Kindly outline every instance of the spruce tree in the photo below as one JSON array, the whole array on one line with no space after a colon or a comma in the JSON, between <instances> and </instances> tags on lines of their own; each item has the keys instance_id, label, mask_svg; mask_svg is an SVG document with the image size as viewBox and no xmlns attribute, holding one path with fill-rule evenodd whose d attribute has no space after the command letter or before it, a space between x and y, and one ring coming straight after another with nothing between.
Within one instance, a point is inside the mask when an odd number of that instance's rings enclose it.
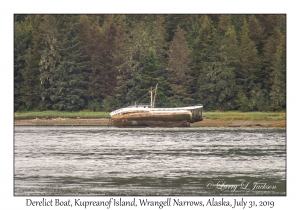
<instances>
[{"instance_id":1,"label":"spruce tree","mask_svg":"<svg viewBox=\"0 0 300 210\"><path fill-rule=\"evenodd\" d=\"M181 29L186 31L187 30L191 27L190 15L182 14L170 14L166 16L167 25L166 23L166 29L168 36L166 40L169 42L170 42L173 40L178 27L182 28Z\"/></svg>"},{"instance_id":2,"label":"spruce tree","mask_svg":"<svg viewBox=\"0 0 300 210\"><path fill-rule=\"evenodd\" d=\"M41 90L40 94L41 100L40 110L46 110L53 109L52 104L53 106L53 98L58 92L56 88L55 82L59 79L59 75L57 73L57 68L61 60L61 56L59 52L59 46L61 41L59 36L58 29L58 24L56 18L58 16L51 15L47 15L43 24L41 27L41 34L43 42L41 44L41 51L40 49L41 59L39 65L40 66L39 70L40 72L39 77L41 85Z\"/></svg>"},{"instance_id":3,"label":"spruce tree","mask_svg":"<svg viewBox=\"0 0 300 210\"><path fill-rule=\"evenodd\" d=\"M21 97L25 107L28 110L38 110L41 101L40 92L40 87L41 83L39 77L39 64L41 59L40 50L41 39L40 32L40 27L43 22L43 15L29 15L26 19L28 23L32 29L33 33L32 37L32 41L27 51L25 58L25 62L26 66L24 70L22 71L22 75L24 80L21 87L22 94Z\"/></svg>"},{"instance_id":4,"label":"spruce tree","mask_svg":"<svg viewBox=\"0 0 300 210\"><path fill-rule=\"evenodd\" d=\"M24 104L24 107L28 110L30 110L39 109L40 97L39 93L40 93L39 66L40 55L36 49L36 46L33 46L29 48L27 53L25 57L26 62L26 66L22 73L24 80L22 84L21 89L22 93L21 98Z\"/></svg>"},{"instance_id":5,"label":"spruce tree","mask_svg":"<svg viewBox=\"0 0 300 210\"><path fill-rule=\"evenodd\" d=\"M93 24L90 29L90 39L86 38L87 52L88 52L87 57L88 58L87 63L87 72L86 70L88 81L88 98L90 102L100 104L103 99L103 95L101 87L103 87L103 80L104 74L103 76L102 71L104 67L104 63L102 58L103 40L103 32L101 32L101 28L99 25Z\"/></svg>"},{"instance_id":6,"label":"spruce tree","mask_svg":"<svg viewBox=\"0 0 300 210\"><path fill-rule=\"evenodd\" d=\"M49 15L45 20L45 24L43 27L44 45L41 53L40 72L40 79L42 87L41 96L42 94L43 108L46 109L51 109L63 111L75 111L85 107L84 96L86 95L85 90L85 81L82 71L85 67L85 63L81 51L81 46L77 36L75 21L74 16L64 15L56 15L58 16Z\"/></svg>"},{"instance_id":7,"label":"spruce tree","mask_svg":"<svg viewBox=\"0 0 300 210\"><path fill-rule=\"evenodd\" d=\"M259 99L257 97L257 92L261 84L262 73L261 68L261 61L259 57L257 49L254 42L250 39L249 35L249 31L248 24L246 20L244 20L244 24L241 29L239 59L239 63L238 67L235 72L236 76L237 89L240 93L240 95L245 95L248 100L245 103L244 97L238 98L237 103L242 111L252 111L256 109L257 103Z\"/></svg>"},{"instance_id":8,"label":"spruce tree","mask_svg":"<svg viewBox=\"0 0 300 210\"><path fill-rule=\"evenodd\" d=\"M104 34L102 54L103 65L102 74L102 80L101 91L103 95L104 100L102 103L103 108L106 110L112 110L118 107L123 102L123 98L115 95L123 92L120 86L120 80L122 80L123 72L125 69L124 65L125 61L125 57L124 50L125 44L127 37L125 30L126 25L123 20L124 16L109 15L104 22L103 28L104 30Z\"/></svg>"},{"instance_id":9,"label":"spruce tree","mask_svg":"<svg viewBox=\"0 0 300 210\"><path fill-rule=\"evenodd\" d=\"M166 83L164 79L162 69L160 65L159 64L157 55L154 49L150 47L148 54L145 60L145 63L142 69L142 77L141 77L136 89L137 94L141 96L146 93L147 93L152 86L153 90L154 88L158 83L159 90L156 97L158 106L162 106L166 105L166 100L167 99L163 98L165 90L165 85ZM141 102L145 103L149 103L149 98L147 97L141 99Z\"/></svg>"},{"instance_id":10,"label":"spruce tree","mask_svg":"<svg viewBox=\"0 0 300 210\"><path fill-rule=\"evenodd\" d=\"M249 37L255 44L257 48L259 56L260 55L262 55L263 47L263 40L262 42L263 34L263 29L260 24L259 20L254 16L256 15L251 15L249 19L249 25L248 23L249 31Z\"/></svg>"},{"instance_id":11,"label":"spruce tree","mask_svg":"<svg viewBox=\"0 0 300 210\"><path fill-rule=\"evenodd\" d=\"M192 45L192 58L193 60L192 65L192 69L194 77L196 81L196 86L194 90L195 92L194 97L196 101L196 103L201 103L205 100L206 96L210 94L211 93L207 92L203 95L203 91L200 90L201 86L206 84L205 71L205 63L210 55L209 49L213 41L215 30L211 20L207 15L205 15L201 17L201 26L198 32L198 34Z\"/></svg>"},{"instance_id":12,"label":"spruce tree","mask_svg":"<svg viewBox=\"0 0 300 210\"><path fill-rule=\"evenodd\" d=\"M99 22L94 20L97 19L94 15L84 15L80 17L78 28L79 28L79 37L85 47L83 48L83 52L86 57L87 65L85 72L86 77L88 80L88 97L89 103L88 108L94 110L103 110L110 111L120 106L119 101L122 101L124 97L120 95L124 92L119 81L124 81L124 69L125 64L124 47L127 38L125 32L126 26L123 20L125 16L109 15L105 15L102 22L102 27Z\"/></svg>"},{"instance_id":13,"label":"spruce tree","mask_svg":"<svg viewBox=\"0 0 300 210\"><path fill-rule=\"evenodd\" d=\"M185 37L184 31L178 26L171 44L170 49L169 59L167 71L167 79L171 88L169 95L171 100L176 102L179 105L190 105L193 100L191 97L191 87L192 83L191 72L191 64L190 51L187 43Z\"/></svg>"},{"instance_id":14,"label":"spruce tree","mask_svg":"<svg viewBox=\"0 0 300 210\"><path fill-rule=\"evenodd\" d=\"M157 20L151 16L145 16L144 19L137 23L131 32L130 32L128 41L125 48L126 56L126 65L128 69L127 74L127 82L123 85L123 89L127 91L126 99L129 103L133 103L135 101L143 95L139 89L138 85L140 85L141 80L144 75L143 69L150 49L151 47L155 52L159 65L163 70L165 63L163 52L164 44L164 32L163 28L159 25ZM159 84L161 88L165 84Z\"/></svg>"},{"instance_id":15,"label":"spruce tree","mask_svg":"<svg viewBox=\"0 0 300 210\"><path fill-rule=\"evenodd\" d=\"M285 43L281 43L277 48L276 52L274 56L274 61L272 62L271 69L272 70L271 77L272 83L270 95L271 101L271 106L272 110L285 110L286 106L286 54Z\"/></svg>"},{"instance_id":16,"label":"spruce tree","mask_svg":"<svg viewBox=\"0 0 300 210\"><path fill-rule=\"evenodd\" d=\"M62 58L58 67L57 72L60 77L56 83L56 88L58 92L55 98L53 95L54 102L53 108L56 110L73 111L77 111L83 108L85 104L84 98L86 94L86 84L85 79L83 74L83 70L87 66L83 56L81 52L81 44L78 39L76 29L75 23L70 19L70 25L66 27L65 31L66 35L63 40L60 51Z\"/></svg>"},{"instance_id":17,"label":"spruce tree","mask_svg":"<svg viewBox=\"0 0 300 210\"><path fill-rule=\"evenodd\" d=\"M22 88L23 83L24 79L24 71L26 67L26 54L28 53L28 49L29 49L32 42L33 30L25 15L25 18L24 16L25 21L15 22L14 27L14 108L16 112L19 109L25 109L26 107L22 97L23 93L21 88Z\"/></svg>"},{"instance_id":18,"label":"spruce tree","mask_svg":"<svg viewBox=\"0 0 300 210\"><path fill-rule=\"evenodd\" d=\"M220 21L218 28L214 35L212 44L209 47L207 53L207 59L204 63L203 68L203 73L201 79L199 78L200 83L199 84L199 94L201 98L203 105L208 109L229 110L234 107L235 89L236 86L235 81L235 76L234 72L236 63L236 55L234 50L237 48L237 43L235 31L233 27L229 24L228 26L224 25L224 22Z\"/></svg>"},{"instance_id":19,"label":"spruce tree","mask_svg":"<svg viewBox=\"0 0 300 210\"><path fill-rule=\"evenodd\" d=\"M271 74L272 70L272 64L275 58L274 57L277 51L277 47L285 41L285 36L280 32L279 28L275 28L274 32L273 33L265 42L264 48L263 67L262 67L264 82L264 87L270 92L272 84Z\"/></svg>"},{"instance_id":20,"label":"spruce tree","mask_svg":"<svg viewBox=\"0 0 300 210\"><path fill-rule=\"evenodd\" d=\"M231 17L231 22L234 27L234 28L236 32L238 41L240 42L242 28L246 20L247 16L248 15L234 14L229 16Z\"/></svg>"},{"instance_id":21,"label":"spruce tree","mask_svg":"<svg viewBox=\"0 0 300 210\"><path fill-rule=\"evenodd\" d=\"M286 72L285 58L286 26L286 15L277 14L235 15L195 15L180 15L176 14L168 15L127 14L123 15L15 15L14 26L14 105L15 111L40 109L77 110L88 107L96 111L114 109L135 101L148 92L150 87L154 87L158 82L158 102L160 106L169 106L174 104L165 100L165 94L172 102L179 101L183 104L190 104L189 98L193 98L196 103L203 103L206 109L230 109L248 111L260 110L258 111L284 110L286 106L285 102ZM148 102L148 96L144 102Z\"/></svg>"}]
</instances>

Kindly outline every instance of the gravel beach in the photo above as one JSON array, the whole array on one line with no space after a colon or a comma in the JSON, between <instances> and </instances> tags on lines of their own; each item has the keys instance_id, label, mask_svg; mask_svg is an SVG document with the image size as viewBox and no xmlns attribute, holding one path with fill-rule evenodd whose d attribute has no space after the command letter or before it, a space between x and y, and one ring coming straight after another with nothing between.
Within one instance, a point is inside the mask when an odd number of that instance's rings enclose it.
<instances>
[{"instance_id":1,"label":"gravel beach","mask_svg":"<svg viewBox=\"0 0 300 210\"><path fill-rule=\"evenodd\" d=\"M89 119L81 118L52 118L48 119L44 118L37 118L33 119L14 119L14 125L19 126L106 126L110 125L110 118L87 118ZM204 119L202 122L191 123L191 127L286 127L286 120L220 120Z\"/></svg>"}]
</instances>

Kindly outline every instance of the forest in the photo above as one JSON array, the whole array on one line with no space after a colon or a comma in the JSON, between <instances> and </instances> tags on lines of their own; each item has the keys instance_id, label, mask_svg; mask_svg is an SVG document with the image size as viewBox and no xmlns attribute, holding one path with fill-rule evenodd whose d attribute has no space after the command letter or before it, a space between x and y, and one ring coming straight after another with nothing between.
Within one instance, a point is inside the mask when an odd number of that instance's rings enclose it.
<instances>
[{"instance_id":1,"label":"forest","mask_svg":"<svg viewBox=\"0 0 300 210\"><path fill-rule=\"evenodd\" d=\"M14 112L47 110L70 111L90 110L95 111L109 111L136 103L150 103L149 89L158 85L156 103L157 107L171 107L203 104L205 110L213 110L226 111L230 110L249 111L285 111L286 107L286 14L281 14L14 14Z\"/></svg>"}]
</instances>

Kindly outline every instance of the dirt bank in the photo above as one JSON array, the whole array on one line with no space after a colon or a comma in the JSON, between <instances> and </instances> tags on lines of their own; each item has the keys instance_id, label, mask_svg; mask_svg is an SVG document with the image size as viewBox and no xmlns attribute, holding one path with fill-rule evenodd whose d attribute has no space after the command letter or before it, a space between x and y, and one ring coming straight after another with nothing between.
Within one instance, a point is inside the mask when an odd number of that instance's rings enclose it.
<instances>
[{"instance_id":1,"label":"dirt bank","mask_svg":"<svg viewBox=\"0 0 300 210\"><path fill-rule=\"evenodd\" d=\"M109 125L110 121L108 118L87 119L77 118L59 118L43 119L38 118L34 119L14 119L14 125L23 126L105 126ZM268 120L218 120L204 119L203 121L194 123L191 124L191 127L248 127L286 127L286 120L274 120L276 121Z\"/></svg>"},{"instance_id":2,"label":"dirt bank","mask_svg":"<svg viewBox=\"0 0 300 210\"><path fill-rule=\"evenodd\" d=\"M284 120L217 120L205 119L202 121L191 124L191 126L211 127L282 127L282 128L286 127L286 121Z\"/></svg>"},{"instance_id":3,"label":"dirt bank","mask_svg":"<svg viewBox=\"0 0 300 210\"><path fill-rule=\"evenodd\" d=\"M41 118L38 118L34 119L15 119L14 121L14 125L27 126L104 126L109 124L109 118L100 118L92 119L72 118L53 118L49 119Z\"/></svg>"}]
</instances>

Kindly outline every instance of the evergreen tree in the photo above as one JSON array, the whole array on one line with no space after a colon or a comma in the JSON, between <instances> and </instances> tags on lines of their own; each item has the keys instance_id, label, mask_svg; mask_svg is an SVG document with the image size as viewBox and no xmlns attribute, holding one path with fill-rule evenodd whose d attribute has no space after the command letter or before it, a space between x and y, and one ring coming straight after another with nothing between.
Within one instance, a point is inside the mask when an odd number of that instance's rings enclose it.
<instances>
[{"instance_id":1,"label":"evergreen tree","mask_svg":"<svg viewBox=\"0 0 300 210\"><path fill-rule=\"evenodd\" d=\"M272 71L271 76L273 83L271 87L270 97L271 99L271 108L274 110L281 110L286 108L286 50L285 43L283 43L276 47L278 48L277 49L275 55L274 54L274 59L271 66Z\"/></svg>"},{"instance_id":2,"label":"evergreen tree","mask_svg":"<svg viewBox=\"0 0 300 210\"><path fill-rule=\"evenodd\" d=\"M237 41L235 31L233 27L228 21L227 27L225 23L228 16L223 16L220 20L217 31L215 33L212 44L209 46L207 59L203 66L203 74L199 77L199 81L201 81L199 89L199 96L201 100L204 105L208 109L230 110L234 107L235 87L236 87L235 80L235 74L234 74L236 62L237 62L236 57Z\"/></svg>"},{"instance_id":3,"label":"evergreen tree","mask_svg":"<svg viewBox=\"0 0 300 210\"><path fill-rule=\"evenodd\" d=\"M195 83L194 81L195 86L193 89L195 93L193 97L195 98L197 104L198 103L203 103L204 97L200 92L200 89L203 84L205 84L205 63L208 59L208 56L210 56L209 49L210 51L209 47L212 44L215 31L212 22L208 16L206 15L205 15L201 17L201 26L198 32L198 34L192 45L192 69L195 81Z\"/></svg>"},{"instance_id":4,"label":"evergreen tree","mask_svg":"<svg viewBox=\"0 0 300 210\"><path fill-rule=\"evenodd\" d=\"M236 33L234 28L231 22L231 16L226 14L224 15L219 15L219 21L217 26L218 28L218 32L224 35L225 35L225 34L228 29L228 27L233 27L233 31L234 31L236 37ZM236 43L236 41L233 42Z\"/></svg>"},{"instance_id":5,"label":"evergreen tree","mask_svg":"<svg viewBox=\"0 0 300 210\"><path fill-rule=\"evenodd\" d=\"M33 30L28 21L15 22L14 29L14 108L17 112L18 109L26 108L23 100L22 99L23 92L22 92L21 88L24 80L23 76L23 72L26 66L26 55L32 41L32 38ZM23 18L26 19L26 17Z\"/></svg>"},{"instance_id":6,"label":"evergreen tree","mask_svg":"<svg viewBox=\"0 0 300 210\"><path fill-rule=\"evenodd\" d=\"M94 23L91 27L90 32L90 40L87 40L88 58L87 68L88 86L88 96L90 101L93 101L99 103L103 100L103 95L102 90L103 84L103 76L102 71L104 67L104 65L102 57L103 43L103 33L101 27L95 24Z\"/></svg>"},{"instance_id":7,"label":"evergreen tree","mask_svg":"<svg viewBox=\"0 0 300 210\"><path fill-rule=\"evenodd\" d=\"M22 73L24 80L22 84L21 89L22 93L21 98L24 104L25 109L28 110L38 109L40 101L39 88L40 90L40 81L38 76L39 74L39 61L40 57L39 52L35 50L35 46L33 46L29 48L27 53L25 57L26 62L26 66L23 72Z\"/></svg>"},{"instance_id":8,"label":"evergreen tree","mask_svg":"<svg viewBox=\"0 0 300 210\"><path fill-rule=\"evenodd\" d=\"M185 38L184 31L178 26L174 36L174 38L171 44L170 49L169 59L167 71L167 79L171 88L170 93L171 97L170 97L172 101L176 101L177 105L189 105L193 99L191 97L191 91L190 89L192 81L191 78L191 60L188 45Z\"/></svg>"},{"instance_id":9,"label":"evergreen tree","mask_svg":"<svg viewBox=\"0 0 300 210\"><path fill-rule=\"evenodd\" d=\"M190 23L190 25L187 32L186 39L189 46L190 51L190 55L191 63L190 61L191 75L191 82L190 86L191 96L194 100L195 101L199 102L199 101L195 99L197 98L196 94L198 89L197 86L197 81L199 74L199 68L198 64L200 59L198 57L200 56L198 50L200 49L199 42L200 41L198 38L201 26L201 20L200 15L191 15L189 19Z\"/></svg>"},{"instance_id":10,"label":"evergreen tree","mask_svg":"<svg viewBox=\"0 0 300 210\"><path fill-rule=\"evenodd\" d=\"M28 15L27 18L28 23L32 29L33 33L32 43L27 51L25 58L25 62L26 66L22 72L22 76L24 80L21 86L22 93L21 98L24 103L25 109L30 110L34 110L38 109L41 101L40 92L39 68L39 63L41 59L40 50L40 45L41 41L40 30L39 31L40 26L43 22L43 15Z\"/></svg>"},{"instance_id":11,"label":"evergreen tree","mask_svg":"<svg viewBox=\"0 0 300 210\"><path fill-rule=\"evenodd\" d=\"M88 78L88 88L89 108L95 111L98 110L104 110L109 111L121 105L119 101L123 100L120 94L122 91L120 81L124 81L123 75L125 59L124 52L124 48L127 37L125 32L126 26L123 20L125 16L106 15L103 21L103 26L101 27L98 22L94 20L95 18L90 18L86 15L80 17L79 28L79 37L85 46L83 50L84 54L86 55L87 61L86 77Z\"/></svg>"},{"instance_id":12,"label":"evergreen tree","mask_svg":"<svg viewBox=\"0 0 300 210\"><path fill-rule=\"evenodd\" d=\"M86 68L86 63L83 56L81 52L81 44L78 39L77 35L76 26L70 16L71 20L63 31L66 35L63 40L61 44L60 53L63 56L57 69L57 73L59 77L55 85L56 86L57 94L50 97L54 103L53 108L56 110L76 111L82 109L85 105L84 98L86 94L85 87L86 89L86 84L84 76L82 71Z\"/></svg>"},{"instance_id":13,"label":"evergreen tree","mask_svg":"<svg viewBox=\"0 0 300 210\"><path fill-rule=\"evenodd\" d=\"M154 49L150 47L148 54L146 58L145 63L142 69L142 76L136 88L136 93L140 96L144 95L148 90L149 92L149 88L153 87L153 88L158 84L159 88L159 90L157 93L157 97L156 95L157 100L156 104L161 107L167 104L164 97L165 87L166 83L164 79L163 74L161 67L158 62L158 58L156 53ZM142 98L140 102L145 103L149 103L149 99L147 96L146 98Z\"/></svg>"},{"instance_id":14,"label":"evergreen tree","mask_svg":"<svg viewBox=\"0 0 300 210\"><path fill-rule=\"evenodd\" d=\"M85 95L84 86L85 84L82 70L86 67L81 52L81 47L76 32L75 20L73 16L68 16L60 15L54 16L50 15L45 19L45 23L43 29L44 34L43 34L45 42L41 53L40 72L41 70L40 78L42 86L42 93L43 108L65 111L75 111L84 107L85 103L83 99Z\"/></svg>"},{"instance_id":15,"label":"evergreen tree","mask_svg":"<svg viewBox=\"0 0 300 210\"><path fill-rule=\"evenodd\" d=\"M262 39L265 40L272 35L274 30L278 25L279 22L280 24L282 16L283 17L285 17L285 15L273 14L261 14L257 15L257 20L258 18L261 28L262 26L263 31L262 35Z\"/></svg>"},{"instance_id":16,"label":"evergreen tree","mask_svg":"<svg viewBox=\"0 0 300 210\"><path fill-rule=\"evenodd\" d=\"M126 26L123 20L123 16L114 17L116 16L109 16L111 17L104 22L104 47L102 51L103 54L104 68L103 76L105 76L104 81L105 87L103 87L104 93L105 93L104 97L109 96L114 96L118 88L116 83L118 82L117 78L122 70L125 59L124 49L127 38L125 31Z\"/></svg>"},{"instance_id":17,"label":"evergreen tree","mask_svg":"<svg viewBox=\"0 0 300 210\"><path fill-rule=\"evenodd\" d=\"M264 81L264 87L270 92L272 84L273 83L271 77L272 68L272 64L274 59L274 57L277 51L277 47L284 42L285 42L285 36L280 32L279 28L275 28L275 29L272 35L265 41L264 50L263 65L262 69Z\"/></svg>"},{"instance_id":18,"label":"evergreen tree","mask_svg":"<svg viewBox=\"0 0 300 210\"><path fill-rule=\"evenodd\" d=\"M54 81L58 80L57 68L61 60L61 56L59 52L59 45L60 43L58 31L58 26L56 16L52 15L46 15L44 23L41 27L41 35L43 40L40 53L41 53L40 67L39 69L40 73L39 77L41 85L41 99L42 99L40 108L43 110L49 110L53 109L52 104L51 96L56 94L56 88L54 84Z\"/></svg>"},{"instance_id":19,"label":"evergreen tree","mask_svg":"<svg viewBox=\"0 0 300 210\"><path fill-rule=\"evenodd\" d=\"M263 49L262 51L263 45L262 39L263 35L263 29L260 24L257 18L253 15L251 15L249 19L249 23L248 28L249 26L249 37L255 44L257 48L259 56L260 54L261 56Z\"/></svg>"},{"instance_id":20,"label":"evergreen tree","mask_svg":"<svg viewBox=\"0 0 300 210\"><path fill-rule=\"evenodd\" d=\"M244 24L241 29L240 48L239 61L239 65L236 72L235 71L236 77L237 89L240 93L239 95L243 97L239 97L237 101L236 101L242 111L251 111L255 110L257 103L259 99L256 96L260 86L261 86L262 73L261 70L260 59L254 42L250 39L249 34L248 23L244 19ZM244 95L248 100L246 101L244 100Z\"/></svg>"},{"instance_id":21,"label":"evergreen tree","mask_svg":"<svg viewBox=\"0 0 300 210\"><path fill-rule=\"evenodd\" d=\"M97 43L90 43L91 41L91 30L92 24L89 18L92 15L80 15L78 19L78 30L77 28L78 34L78 38L81 43L82 43L83 49L82 47L82 52L86 59L86 61L90 60L91 58L91 54L89 51L90 45L97 45Z\"/></svg>"},{"instance_id":22,"label":"evergreen tree","mask_svg":"<svg viewBox=\"0 0 300 210\"><path fill-rule=\"evenodd\" d=\"M167 23L166 28L166 30L169 36L168 36L166 40L169 42L170 42L175 38L173 38L177 30L178 25L182 30L188 30L186 29L190 28L190 15L182 14L170 14L166 16Z\"/></svg>"},{"instance_id":23,"label":"evergreen tree","mask_svg":"<svg viewBox=\"0 0 300 210\"><path fill-rule=\"evenodd\" d=\"M230 16L231 18L231 22L234 27L234 28L236 32L238 41L240 42L242 30L242 28L245 23L247 16L248 15L246 15L235 14Z\"/></svg>"},{"instance_id":24,"label":"evergreen tree","mask_svg":"<svg viewBox=\"0 0 300 210\"><path fill-rule=\"evenodd\" d=\"M119 107L120 103L124 103L124 99L117 94L124 93L119 81L123 81L123 71L125 71L125 56L124 52L125 44L127 37L125 30L126 26L123 20L125 16L120 16L110 15L104 22L104 35L102 55L103 64L102 77L103 83L102 81L101 91L103 95L104 100L102 103L102 107L106 110L110 111Z\"/></svg>"},{"instance_id":25,"label":"evergreen tree","mask_svg":"<svg viewBox=\"0 0 300 210\"><path fill-rule=\"evenodd\" d=\"M127 80L123 87L123 89L127 92L126 96L126 100L131 103L135 101L140 98L142 93L138 90L138 86L140 83L144 73L143 70L150 47L156 52L156 56L160 65L163 70L164 66L164 57L161 53L163 52L164 44L164 30L158 30L159 26L157 23L156 19L150 16L143 21L141 21L135 25L134 29L130 33L128 42L125 49L126 51L126 64L128 69L127 76ZM164 84L159 84L161 88Z\"/></svg>"},{"instance_id":26,"label":"evergreen tree","mask_svg":"<svg viewBox=\"0 0 300 210\"><path fill-rule=\"evenodd\" d=\"M174 104L169 102L179 101L178 105L190 104L190 99L194 99L195 103L203 103L206 109L212 109L255 111L285 110L286 104L285 80L286 70L286 15L277 14L233 15L213 15L192 14L183 15L173 14L169 15L139 14L114 15L110 14L102 15L14 15L14 111L29 110L47 110L51 109L62 110L79 110L87 107L96 111L109 111L136 101L158 84L158 106L169 106ZM148 97L143 102L149 103ZM171 100L166 100L165 96Z\"/></svg>"}]
</instances>

